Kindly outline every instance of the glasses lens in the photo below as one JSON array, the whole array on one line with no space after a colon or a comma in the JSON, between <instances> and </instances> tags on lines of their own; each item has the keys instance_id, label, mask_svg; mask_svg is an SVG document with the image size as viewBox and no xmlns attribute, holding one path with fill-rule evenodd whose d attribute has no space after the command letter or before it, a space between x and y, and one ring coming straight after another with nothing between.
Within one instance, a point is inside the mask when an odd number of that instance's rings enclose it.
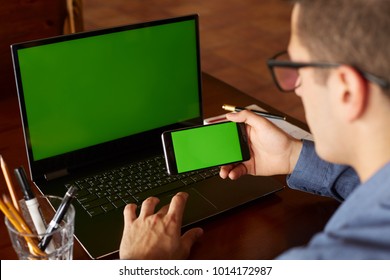
<instances>
[{"instance_id":1,"label":"glasses lens","mask_svg":"<svg viewBox=\"0 0 390 280\"><path fill-rule=\"evenodd\" d=\"M274 66L273 69L274 74L277 81L277 82L282 90L287 91L293 91L298 85L298 80L299 76L298 69L296 68L285 66ZM289 62L291 61L287 53L282 54L276 58L276 60L285 62Z\"/></svg>"},{"instance_id":2,"label":"glasses lens","mask_svg":"<svg viewBox=\"0 0 390 280\"><path fill-rule=\"evenodd\" d=\"M297 84L298 78L298 73L297 69L284 67L274 67L274 73L279 85L283 90L288 91L292 91L299 85Z\"/></svg>"}]
</instances>

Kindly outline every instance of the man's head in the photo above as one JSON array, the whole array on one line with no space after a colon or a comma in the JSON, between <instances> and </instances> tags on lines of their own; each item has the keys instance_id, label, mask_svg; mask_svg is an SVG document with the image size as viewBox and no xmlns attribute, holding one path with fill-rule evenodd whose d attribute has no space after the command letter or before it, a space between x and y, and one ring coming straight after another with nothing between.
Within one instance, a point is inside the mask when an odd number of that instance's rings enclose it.
<instances>
[{"instance_id":1,"label":"man's head","mask_svg":"<svg viewBox=\"0 0 390 280\"><path fill-rule=\"evenodd\" d=\"M299 69L299 79L297 83L296 94L301 97L305 108L306 118L316 141L316 149L320 156L329 161L353 165L358 161L356 152L361 148L369 130L375 122L384 124L390 120L387 116L390 109L390 89L385 89L374 82L370 81L362 75L362 70L390 82L390 46L390 0L296 0L292 18L292 31L288 50L292 61L301 62L318 62L337 63L341 66L327 68L313 67L304 67Z\"/></svg>"},{"instance_id":2,"label":"man's head","mask_svg":"<svg viewBox=\"0 0 390 280\"><path fill-rule=\"evenodd\" d=\"M302 44L306 47L310 54L312 60L326 62L337 62L353 66L360 70L362 70L383 78L388 81L390 80L390 33L388 29L390 28L390 0L296 0L300 10L296 25L296 32Z\"/></svg>"}]
</instances>

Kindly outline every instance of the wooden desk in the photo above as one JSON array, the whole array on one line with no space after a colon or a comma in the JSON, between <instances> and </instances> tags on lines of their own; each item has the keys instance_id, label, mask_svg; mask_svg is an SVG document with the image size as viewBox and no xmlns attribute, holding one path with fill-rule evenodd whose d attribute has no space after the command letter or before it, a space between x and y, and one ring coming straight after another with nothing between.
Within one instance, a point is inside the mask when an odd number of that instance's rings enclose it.
<instances>
[{"instance_id":1,"label":"wooden desk","mask_svg":"<svg viewBox=\"0 0 390 280\"><path fill-rule=\"evenodd\" d=\"M304 245L314 234L322 229L330 216L338 206L337 202L333 200L285 188L285 189L277 193L204 221L196 224L204 229L204 235L194 247L190 255L190 259L271 259L288 249L295 246ZM0 152L6 160L10 171L21 165L28 166L16 96L0 101ZM207 74L203 74L204 114L206 118L225 113L220 106L224 103L242 106L256 104L275 113L281 113L219 80L214 78ZM12 248L1 214L0 231L0 259L15 259L16 255ZM88 259L88 256L76 241L74 252L74 259ZM6 185L0 177L0 193L6 192ZM304 124L289 118L289 121L302 127L307 128ZM285 176L278 176L277 179L284 182ZM20 192L19 197L23 197Z\"/></svg>"}]
</instances>

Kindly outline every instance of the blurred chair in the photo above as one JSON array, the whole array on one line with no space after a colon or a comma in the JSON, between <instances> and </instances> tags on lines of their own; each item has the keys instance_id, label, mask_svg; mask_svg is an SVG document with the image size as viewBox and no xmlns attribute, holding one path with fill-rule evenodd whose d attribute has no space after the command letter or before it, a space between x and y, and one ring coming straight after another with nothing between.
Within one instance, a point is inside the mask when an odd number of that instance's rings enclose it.
<instances>
[{"instance_id":1,"label":"blurred chair","mask_svg":"<svg viewBox=\"0 0 390 280\"><path fill-rule=\"evenodd\" d=\"M78 32L83 30L82 0L5 0L0 2L0 101L4 98L11 96L16 96L16 89L10 49L10 45L16 43L43 38L57 36L63 34Z\"/></svg>"}]
</instances>

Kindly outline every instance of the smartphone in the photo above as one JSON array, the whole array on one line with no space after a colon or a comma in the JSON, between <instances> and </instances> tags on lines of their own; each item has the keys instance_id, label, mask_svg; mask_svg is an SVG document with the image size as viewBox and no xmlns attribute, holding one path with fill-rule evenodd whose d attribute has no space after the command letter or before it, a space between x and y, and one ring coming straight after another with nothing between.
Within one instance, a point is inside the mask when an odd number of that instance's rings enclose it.
<instances>
[{"instance_id":1,"label":"smartphone","mask_svg":"<svg viewBox=\"0 0 390 280\"><path fill-rule=\"evenodd\" d=\"M168 173L172 175L197 170L249 160L250 155L246 130L244 123L227 122L219 123L193 127L163 132L162 136L162 140L166 164Z\"/></svg>"}]
</instances>

